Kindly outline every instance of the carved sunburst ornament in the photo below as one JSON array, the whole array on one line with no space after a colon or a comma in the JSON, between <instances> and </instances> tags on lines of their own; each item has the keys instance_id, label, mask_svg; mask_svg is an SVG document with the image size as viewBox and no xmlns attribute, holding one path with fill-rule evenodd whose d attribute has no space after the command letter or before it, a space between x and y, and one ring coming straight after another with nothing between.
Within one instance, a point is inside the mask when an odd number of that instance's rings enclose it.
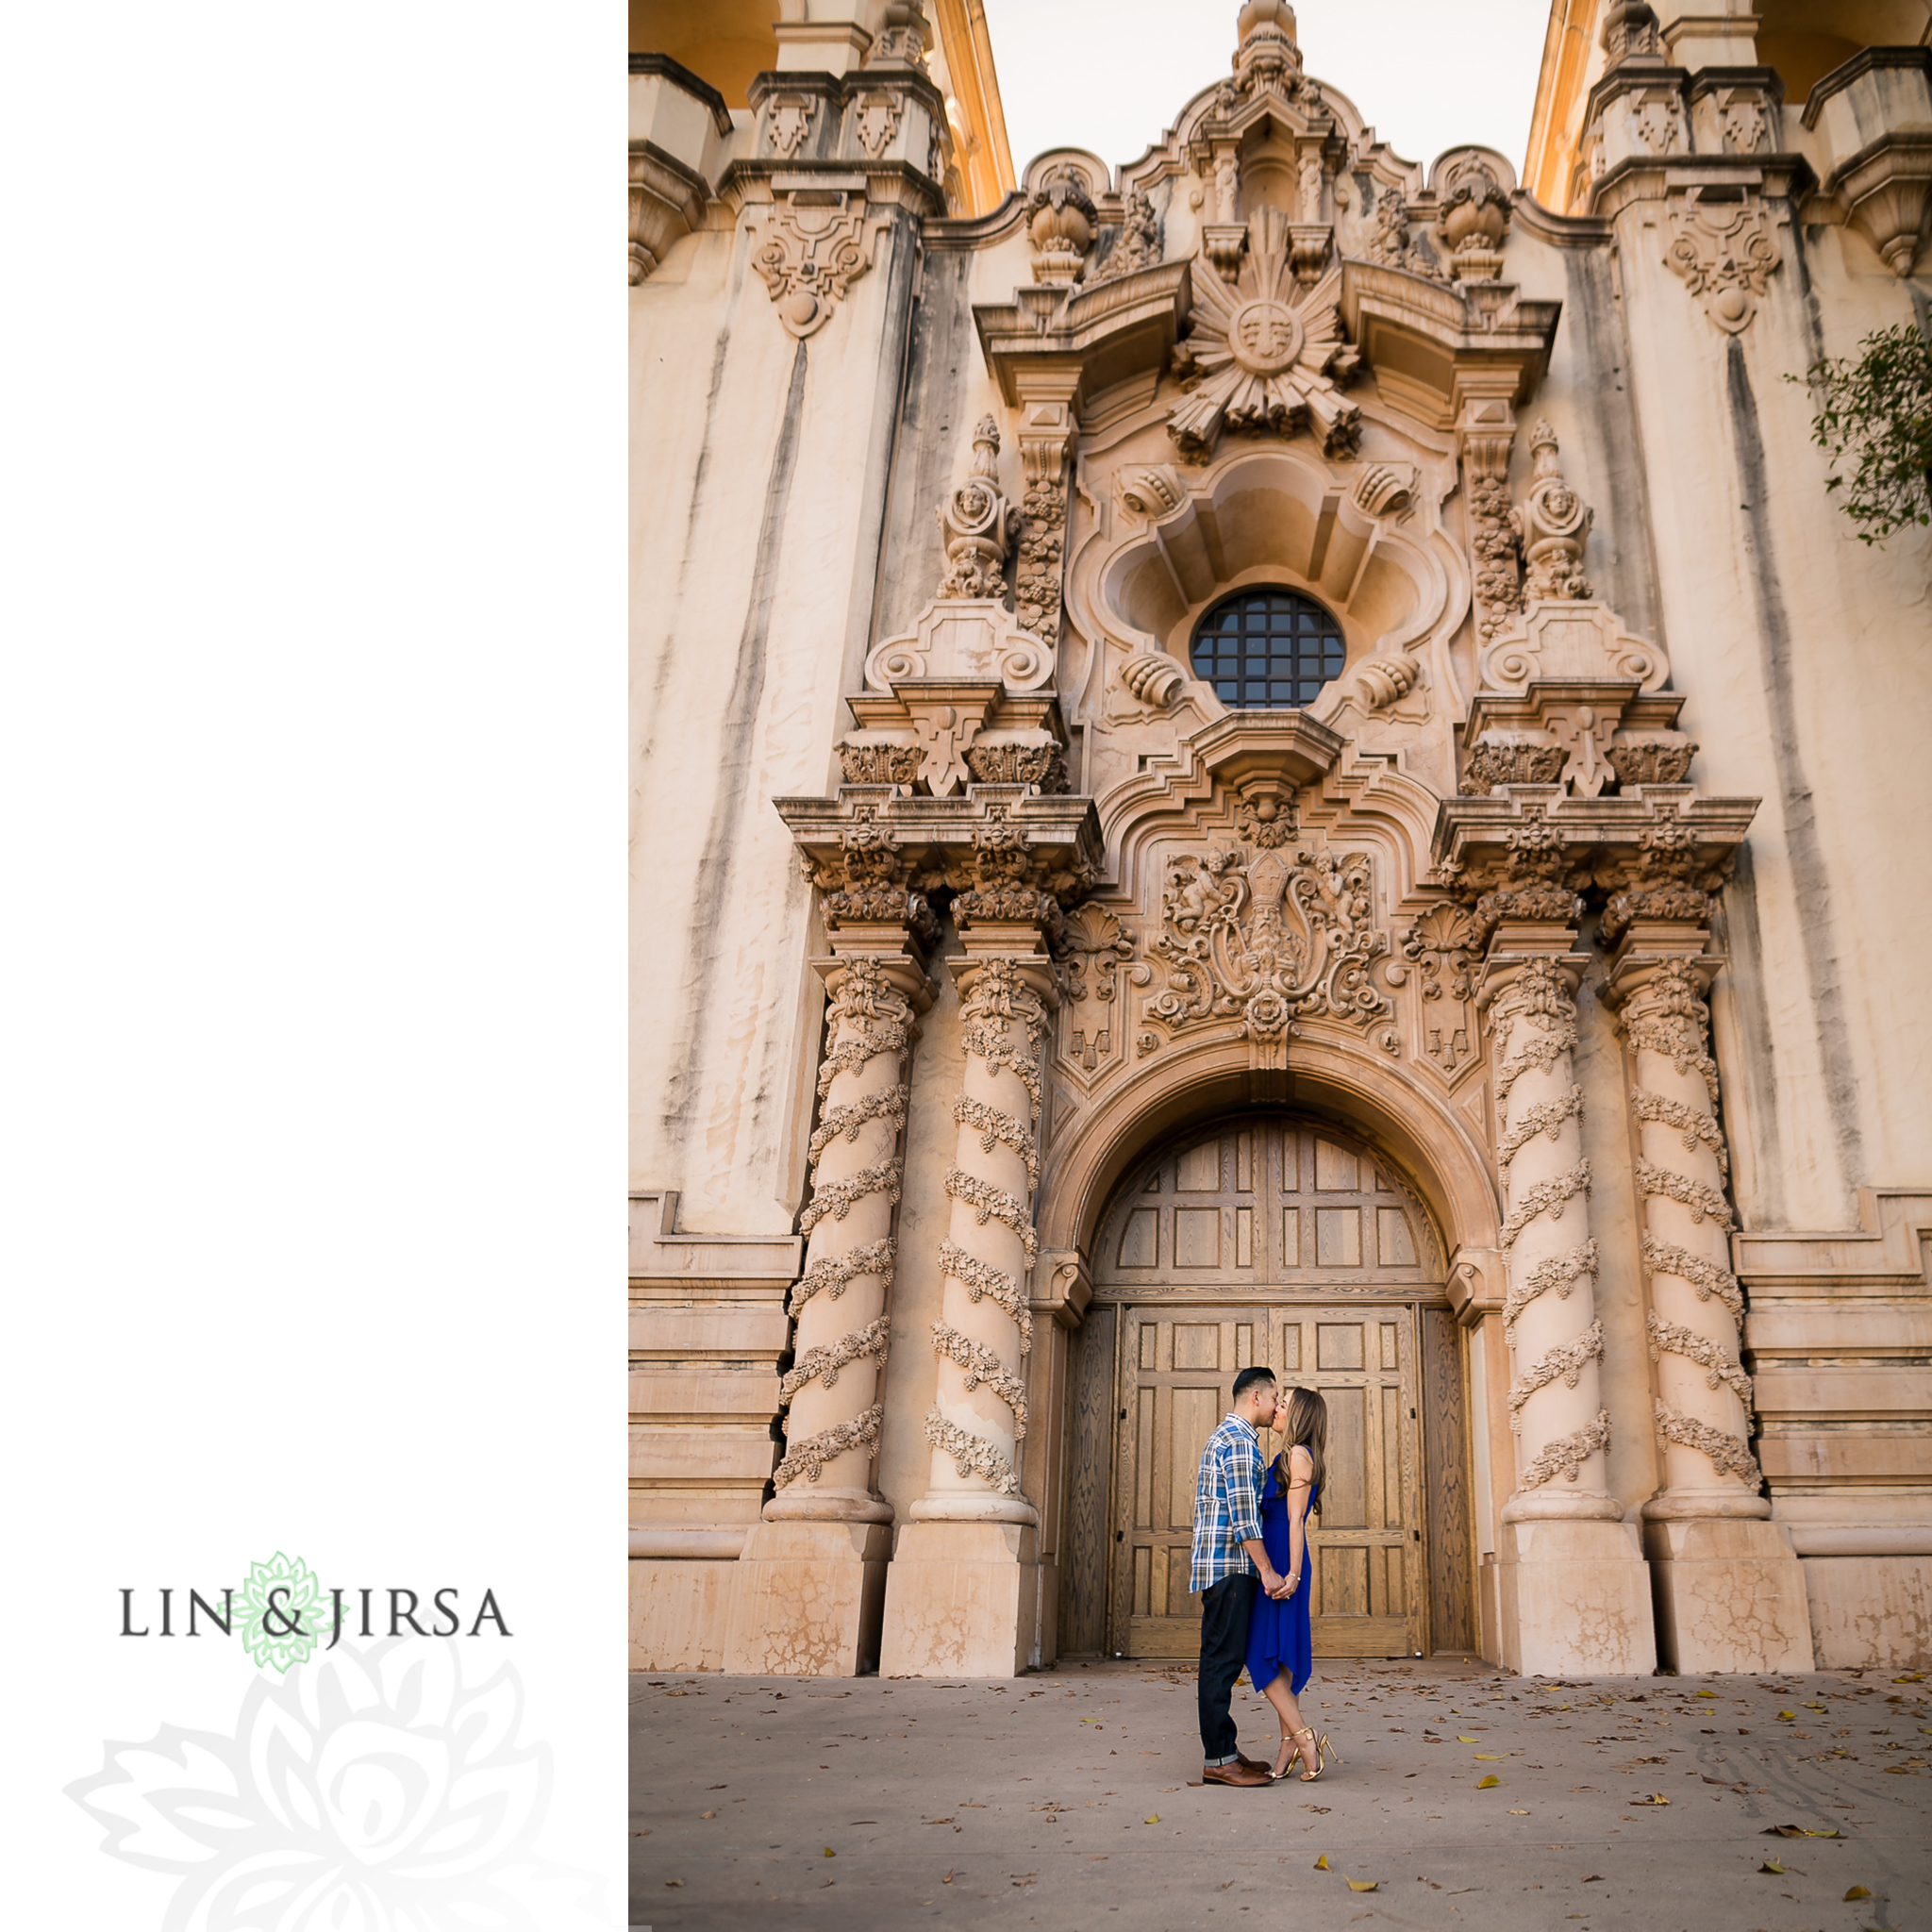
<instances>
[{"instance_id":1,"label":"carved sunburst ornament","mask_svg":"<svg viewBox=\"0 0 1932 1932\"><path fill-rule=\"evenodd\" d=\"M1360 411L1341 396L1340 387L1354 375L1360 356L1344 339L1338 307L1341 280L1339 262L1311 286L1298 285L1291 271L1285 227L1257 220L1236 283L1231 287L1203 256L1194 268L1192 330L1174 353L1173 368L1191 394L1176 408L1167 426L1179 453L1190 461L1206 460L1225 430L1289 435L1307 427L1331 458L1353 455L1360 437Z\"/></svg>"}]
</instances>

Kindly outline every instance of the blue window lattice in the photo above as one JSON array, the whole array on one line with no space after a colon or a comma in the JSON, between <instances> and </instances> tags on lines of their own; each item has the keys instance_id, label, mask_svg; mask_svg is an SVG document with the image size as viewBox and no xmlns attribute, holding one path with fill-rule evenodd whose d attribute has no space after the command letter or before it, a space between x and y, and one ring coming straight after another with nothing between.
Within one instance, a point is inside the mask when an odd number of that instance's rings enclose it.
<instances>
[{"instance_id":1,"label":"blue window lattice","mask_svg":"<svg viewBox=\"0 0 1932 1932\"><path fill-rule=\"evenodd\" d=\"M1196 629L1191 651L1195 675L1212 684L1223 702L1235 708L1302 707L1310 703L1326 682L1342 672L1346 648L1338 620L1313 600L1291 591L1262 589L1241 591L1212 606Z\"/></svg>"}]
</instances>

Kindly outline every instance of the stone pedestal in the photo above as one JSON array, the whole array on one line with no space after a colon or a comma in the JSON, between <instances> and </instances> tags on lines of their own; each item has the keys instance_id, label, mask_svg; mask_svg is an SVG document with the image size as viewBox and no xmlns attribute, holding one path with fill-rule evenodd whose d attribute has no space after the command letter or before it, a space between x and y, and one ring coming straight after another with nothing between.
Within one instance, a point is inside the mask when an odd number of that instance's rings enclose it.
<instances>
[{"instance_id":1,"label":"stone pedestal","mask_svg":"<svg viewBox=\"0 0 1932 1932\"><path fill-rule=\"evenodd\" d=\"M1014 1676L1030 1662L1042 1607L1037 1529L1018 1523L924 1520L908 1523L903 1527L889 1574L879 1666L882 1676Z\"/></svg>"},{"instance_id":2,"label":"stone pedestal","mask_svg":"<svg viewBox=\"0 0 1932 1932\"><path fill-rule=\"evenodd\" d=\"M1660 1661L1683 1674L1807 1671L1813 1668L1812 1637L1803 1569L1780 1525L1761 1519L1706 1516L1683 1520L1646 1520L1642 1532L1654 1581L1657 1641Z\"/></svg>"},{"instance_id":3,"label":"stone pedestal","mask_svg":"<svg viewBox=\"0 0 1932 1932\"><path fill-rule=\"evenodd\" d=\"M1525 1675L1638 1675L1653 1674L1657 1661L1652 1615L1650 1571L1643 1558L1636 1524L1607 1520L1562 1519L1510 1521L1506 1518L1500 1533L1497 1570L1501 1660L1506 1667Z\"/></svg>"},{"instance_id":4,"label":"stone pedestal","mask_svg":"<svg viewBox=\"0 0 1932 1932\"><path fill-rule=\"evenodd\" d=\"M767 1521L753 1528L736 1572L722 1668L731 1674L854 1676L876 1667L891 1541L890 1525L858 1521Z\"/></svg>"}]
</instances>

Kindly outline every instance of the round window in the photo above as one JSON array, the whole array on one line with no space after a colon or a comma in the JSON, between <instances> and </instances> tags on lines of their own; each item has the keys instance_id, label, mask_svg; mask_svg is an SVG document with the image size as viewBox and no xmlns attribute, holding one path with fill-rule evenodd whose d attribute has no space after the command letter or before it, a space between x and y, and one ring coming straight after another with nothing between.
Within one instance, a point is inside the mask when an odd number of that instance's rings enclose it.
<instances>
[{"instance_id":1,"label":"round window","mask_svg":"<svg viewBox=\"0 0 1932 1932\"><path fill-rule=\"evenodd\" d=\"M1196 627L1191 651L1194 675L1212 685L1224 702L1234 708L1305 707L1344 667L1345 644L1339 623L1326 609L1304 594L1282 589L1261 588L1240 591L1212 606Z\"/></svg>"}]
</instances>

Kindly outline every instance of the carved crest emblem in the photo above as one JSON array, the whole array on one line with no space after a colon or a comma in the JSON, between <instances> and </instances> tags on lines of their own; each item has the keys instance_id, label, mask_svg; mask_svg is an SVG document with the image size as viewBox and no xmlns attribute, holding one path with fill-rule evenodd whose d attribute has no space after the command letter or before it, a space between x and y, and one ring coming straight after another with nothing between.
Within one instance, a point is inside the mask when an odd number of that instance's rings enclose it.
<instances>
[{"instance_id":1,"label":"carved crest emblem","mask_svg":"<svg viewBox=\"0 0 1932 1932\"><path fill-rule=\"evenodd\" d=\"M1318 847L1291 849L1266 837L1272 826L1258 826L1256 851L1237 847L1170 858L1161 911L1161 931L1149 949L1166 969L1167 988L1146 1007L1147 1016L1175 1029L1208 1019L1241 1019L1242 1035L1258 1040L1281 1038L1297 1017L1328 1017L1364 1027L1391 1017L1391 1002L1372 982L1371 964L1390 951L1390 937L1374 928L1372 860L1368 854L1335 855Z\"/></svg>"}]
</instances>

